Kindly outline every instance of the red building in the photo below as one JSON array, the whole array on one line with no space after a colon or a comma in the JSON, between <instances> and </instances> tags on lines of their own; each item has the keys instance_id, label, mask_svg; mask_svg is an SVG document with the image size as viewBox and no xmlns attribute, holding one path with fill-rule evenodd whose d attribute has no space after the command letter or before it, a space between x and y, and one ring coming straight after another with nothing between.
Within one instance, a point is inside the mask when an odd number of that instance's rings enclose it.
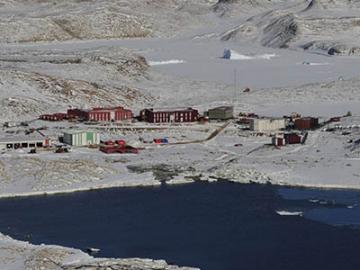
<instances>
[{"instance_id":1,"label":"red building","mask_svg":"<svg viewBox=\"0 0 360 270\"><path fill-rule=\"evenodd\" d=\"M40 115L39 119L47 121L62 121L66 119L67 119L67 114L65 113L56 113L52 114L46 114Z\"/></svg>"},{"instance_id":2,"label":"red building","mask_svg":"<svg viewBox=\"0 0 360 270\"><path fill-rule=\"evenodd\" d=\"M301 138L302 140L301 136L295 133L286 133L288 134L284 134L284 136L286 144L300 144L301 142Z\"/></svg>"},{"instance_id":3,"label":"red building","mask_svg":"<svg viewBox=\"0 0 360 270\"><path fill-rule=\"evenodd\" d=\"M304 117L302 118L296 119L294 123L295 128L299 130L306 130L313 129L319 126L319 122L318 118L308 117Z\"/></svg>"},{"instance_id":4,"label":"red building","mask_svg":"<svg viewBox=\"0 0 360 270\"><path fill-rule=\"evenodd\" d=\"M94 108L90 110L74 109L69 109L67 112L69 118L76 118L87 121L106 121L108 122L113 121L117 121L128 120L133 118L133 115L131 111L122 107L112 107L108 108Z\"/></svg>"},{"instance_id":5,"label":"red building","mask_svg":"<svg viewBox=\"0 0 360 270\"><path fill-rule=\"evenodd\" d=\"M140 118L144 121L152 123L158 123L179 122L193 122L197 121L199 117L199 113L196 109L188 108L180 108L176 109L145 109L140 112Z\"/></svg>"}]
</instances>

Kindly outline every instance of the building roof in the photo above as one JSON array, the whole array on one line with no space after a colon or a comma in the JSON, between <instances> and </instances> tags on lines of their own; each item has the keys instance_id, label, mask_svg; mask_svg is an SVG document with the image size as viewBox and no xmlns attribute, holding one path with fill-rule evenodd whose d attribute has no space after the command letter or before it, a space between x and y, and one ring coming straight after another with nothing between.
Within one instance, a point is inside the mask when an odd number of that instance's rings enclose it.
<instances>
[{"instance_id":1,"label":"building roof","mask_svg":"<svg viewBox=\"0 0 360 270\"><path fill-rule=\"evenodd\" d=\"M99 133L92 130L68 130L70 131L65 131L64 134L69 134L71 135L85 133L90 132L95 133Z\"/></svg>"},{"instance_id":2,"label":"building roof","mask_svg":"<svg viewBox=\"0 0 360 270\"><path fill-rule=\"evenodd\" d=\"M296 119L295 118L295 122L297 120L306 120L304 121L310 120L317 119L319 118L313 117L307 116L309 117L303 117Z\"/></svg>"},{"instance_id":3,"label":"building roof","mask_svg":"<svg viewBox=\"0 0 360 270\"><path fill-rule=\"evenodd\" d=\"M13 137L8 137L0 138L0 143L2 144L13 143L30 142L36 142L43 141L47 138L44 137L36 136L17 136Z\"/></svg>"},{"instance_id":4,"label":"building roof","mask_svg":"<svg viewBox=\"0 0 360 270\"><path fill-rule=\"evenodd\" d=\"M105 108L100 107L96 107L91 109L90 111L112 111L116 110L131 111L127 109L125 109L125 108L121 106L116 106L118 107L103 107Z\"/></svg>"},{"instance_id":5,"label":"building roof","mask_svg":"<svg viewBox=\"0 0 360 270\"><path fill-rule=\"evenodd\" d=\"M252 120L256 121L254 120L261 121L259 120L269 121L280 120L284 120L285 122L285 119L281 117L268 117L264 118L253 118Z\"/></svg>"},{"instance_id":6,"label":"building roof","mask_svg":"<svg viewBox=\"0 0 360 270\"><path fill-rule=\"evenodd\" d=\"M190 107L176 107L174 108L149 108L145 110L149 110L155 112L168 112L185 111L192 111L197 110Z\"/></svg>"},{"instance_id":7,"label":"building roof","mask_svg":"<svg viewBox=\"0 0 360 270\"><path fill-rule=\"evenodd\" d=\"M209 109L209 111L218 110L229 110L233 111L233 106L220 106L218 107L214 107L216 108Z\"/></svg>"},{"instance_id":8,"label":"building roof","mask_svg":"<svg viewBox=\"0 0 360 270\"><path fill-rule=\"evenodd\" d=\"M84 112L88 112L103 111L113 111L117 110L130 111L129 109L125 109L125 108L121 106L116 106L118 107L97 107L88 109L84 109L74 108L68 110L75 110Z\"/></svg>"}]
</instances>

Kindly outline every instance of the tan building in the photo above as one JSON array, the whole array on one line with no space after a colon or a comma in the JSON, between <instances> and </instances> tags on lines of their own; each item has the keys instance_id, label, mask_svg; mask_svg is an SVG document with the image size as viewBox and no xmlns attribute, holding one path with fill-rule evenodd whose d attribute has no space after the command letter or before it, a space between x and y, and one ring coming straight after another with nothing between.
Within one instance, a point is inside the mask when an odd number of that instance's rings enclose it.
<instances>
[{"instance_id":1,"label":"tan building","mask_svg":"<svg viewBox=\"0 0 360 270\"><path fill-rule=\"evenodd\" d=\"M256 119L251 119L250 125L250 129L257 132L267 132L281 130L281 129L285 129L286 125L286 123L284 118L254 118Z\"/></svg>"}]
</instances>

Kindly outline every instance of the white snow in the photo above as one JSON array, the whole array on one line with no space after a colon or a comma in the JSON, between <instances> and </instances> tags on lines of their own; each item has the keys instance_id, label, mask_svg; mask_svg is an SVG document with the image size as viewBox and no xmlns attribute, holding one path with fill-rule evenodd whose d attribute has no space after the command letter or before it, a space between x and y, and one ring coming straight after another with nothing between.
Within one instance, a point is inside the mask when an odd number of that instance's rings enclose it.
<instances>
[{"instance_id":1,"label":"white snow","mask_svg":"<svg viewBox=\"0 0 360 270\"><path fill-rule=\"evenodd\" d=\"M324 62L320 63L319 61L319 63L315 62L309 62L305 61L300 64L304 65L317 66L329 65L331 63Z\"/></svg>"},{"instance_id":2,"label":"white snow","mask_svg":"<svg viewBox=\"0 0 360 270\"><path fill-rule=\"evenodd\" d=\"M180 64L185 63L187 62L183 60L173 59L173 60L157 61L148 61L149 65L152 66L164 65L173 64Z\"/></svg>"},{"instance_id":3,"label":"white snow","mask_svg":"<svg viewBox=\"0 0 360 270\"><path fill-rule=\"evenodd\" d=\"M224 59L235 60L262 60L260 59L266 60L270 60L275 57L277 57L277 55L273 53L271 54L267 54L251 55L247 55L241 54L237 52L234 50L225 49L224 52L223 57Z\"/></svg>"}]
</instances>

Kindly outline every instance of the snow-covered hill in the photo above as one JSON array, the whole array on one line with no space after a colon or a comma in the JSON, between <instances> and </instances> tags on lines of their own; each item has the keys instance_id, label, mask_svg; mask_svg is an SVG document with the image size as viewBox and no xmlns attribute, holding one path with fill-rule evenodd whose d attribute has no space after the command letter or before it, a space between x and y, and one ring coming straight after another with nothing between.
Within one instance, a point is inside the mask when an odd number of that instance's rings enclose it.
<instances>
[{"instance_id":1,"label":"snow-covered hill","mask_svg":"<svg viewBox=\"0 0 360 270\"><path fill-rule=\"evenodd\" d=\"M153 98L145 91L141 91L137 88L128 86L131 81L146 77L148 66L146 60L128 50L119 48L104 48L100 47L92 50L75 50L69 51L55 50L14 50L8 51L4 50L0 60L0 88L1 92L0 101L0 118L5 120L34 117L46 112L54 112L65 109L71 106L76 107L82 107L115 105L132 106L150 102Z\"/></svg>"},{"instance_id":2,"label":"snow-covered hill","mask_svg":"<svg viewBox=\"0 0 360 270\"><path fill-rule=\"evenodd\" d=\"M133 38L156 36L172 36L185 28L196 27L201 20L201 15L209 13L212 2L207 0L195 1L172 0L168 1L158 0L154 1L132 0L115 1L111 0L96 0L78 1L74 0L64 1L59 0L41 1L34 0L24 1L2 0L0 4L0 42L28 42L96 39Z\"/></svg>"},{"instance_id":3,"label":"snow-covered hill","mask_svg":"<svg viewBox=\"0 0 360 270\"><path fill-rule=\"evenodd\" d=\"M281 48L298 48L311 51L322 51L331 55L337 54L348 55L360 55L360 49L359 45L360 37L360 1L337 1L323 0L295 1L271 2L270 6L268 1L260 1L253 4L254 8L259 5L263 8L265 5L267 10L259 13L248 18L243 22L220 34L221 40L225 41L229 40L255 42L263 46ZM235 1L235 3L228 3L225 5L232 5L232 10L241 7L245 1ZM258 2L267 2L266 5Z\"/></svg>"},{"instance_id":4,"label":"snow-covered hill","mask_svg":"<svg viewBox=\"0 0 360 270\"><path fill-rule=\"evenodd\" d=\"M159 0L150 1L134 0L128 0L116 1L112 0L62 1L57 0L45 1L24 1L2 0L0 4L0 42L12 43L17 42L27 42L104 39L156 37L166 37L183 36L198 29L207 28L224 41L242 41L255 42L263 46L281 48L293 47L313 51L322 51L334 54L359 55L360 25L360 1L356 0L347 1L335 0L223 0L173 0L169 1ZM227 26L226 30L218 31L223 26Z\"/></svg>"}]
</instances>

